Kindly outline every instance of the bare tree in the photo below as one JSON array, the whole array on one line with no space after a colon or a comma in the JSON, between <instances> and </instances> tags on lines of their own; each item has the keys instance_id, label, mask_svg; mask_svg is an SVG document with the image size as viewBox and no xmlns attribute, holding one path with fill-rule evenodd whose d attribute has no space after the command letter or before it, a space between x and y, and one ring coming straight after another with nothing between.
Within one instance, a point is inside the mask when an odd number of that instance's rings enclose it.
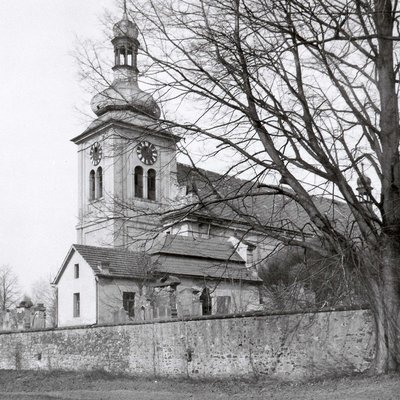
<instances>
[{"instance_id":1,"label":"bare tree","mask_svg":"<svg viewBox=\"0 0 400 400\"><path fill-rule=\"evenodd\" d=\"M368 0L364 1L336 0L305 1L289 0L164 0L130 1L132 16L142 29L142 51L147 55L146 80L158 94L164 117L160 122L198 146L204 138L212 142L205 159L224 159L224 180L211 182L208 175L197 169L209 191L195 190L198 200L168 211L172 215L188 215L206 207L226 206L254 231L260 232L285 244L309 248L323 256L341 259L363 285L365 295L374 314L376 331L375 371L379 373L397 369L400 365L399 333L400 203L399 124L398 97L400 65L396 56L400 36L398 20L400 9L397 1ZM269 220L260 218L248 204L249 200L267 203L275 195L297 204L308 216L308 222L277 220L280 214L272 213ZM348 224L340 224L332 211L327 214L321 204L321 196L338 205ZM253 182L237 186L227 184L229 174L248 177ZM94 72L97 60L86 51L84 64ZM205 158L190 158L190 149L181 144L181 150L195 166ZM364 170L369 172L377 186L374 190ZM121 216L130 208L130 204L121 204ZM284 179L286 186L277 184L280 178ZM97 71L97 78L105 76Z\"/></svg>"},{"instance_id":2,"label":"bare tree","mask_svg":"<svg viewBox=\"0 0 400 400\"><path fill-rule=\"evenodd\" d=\"M4 311L15 305L21 295L17 277L10 266L6 265L0 266L0 310Z\"/></svg>"},{"instance_id":3,"label":"bare tree","mask_svg":"<svg viewBox=\"0 0 400 400\"><path fill-rule=\"evenodd\" d=\"M280 251L264 260L258 268L259 276L264 280L265 302L269 301L276 310L290 310L301 309L305 310L341 307L363 307L365 304L362 287L357 273L339 257L322 257L315 251L302 249L298 247L287 246Z\"/></svg>"},{"instance_id":4,"label":"bare tree","mask_svg":"<svg viewBox=\"0 0 400 400\"><path fill-rule=\"evenodd\" d=\"M50 276L48 279L40 278L33 283L30 290L32 302L36 305L41 303L45 306L46 310L46 326L56 326L57 300L57 296L55 288L51 284L52 280Z\"/></svg>"}]
</instances>

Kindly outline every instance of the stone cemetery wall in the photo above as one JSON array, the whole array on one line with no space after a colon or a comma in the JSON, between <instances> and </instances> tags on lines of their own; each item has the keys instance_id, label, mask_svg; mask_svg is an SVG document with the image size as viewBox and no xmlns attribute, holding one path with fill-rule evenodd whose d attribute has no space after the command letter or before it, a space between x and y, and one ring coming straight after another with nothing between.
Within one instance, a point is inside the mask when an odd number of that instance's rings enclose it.
<instances>
[{"instance_id":1,"label":"stone cemetery wall","mask_svg":"<svg viewBox=\"0 0 400 400\"><path fill-rule=\"evenodd\" d=\"M203 378L266 375L289 379L303 378L362 371L368 367L373 353L373 321L368 310L353 310L313 313L232 317L152 322L109 326L85 327L6 333L0 333L0 369L86 370L104 370L112 372L136 375L175 376L186 376Z\"/></svg>"}]
</instances>

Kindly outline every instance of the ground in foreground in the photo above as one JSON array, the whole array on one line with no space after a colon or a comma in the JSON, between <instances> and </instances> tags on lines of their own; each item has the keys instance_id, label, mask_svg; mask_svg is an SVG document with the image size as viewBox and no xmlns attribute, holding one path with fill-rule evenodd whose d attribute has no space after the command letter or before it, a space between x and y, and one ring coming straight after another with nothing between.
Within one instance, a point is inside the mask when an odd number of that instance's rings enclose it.
<instances>
[{"instance_id":1,"label":"ground in foreground","mask_svg":"<svg viewBox=\"0 0 400 400\"><path fill-rule=\"evenodd\" d=\"M155 399L172 400L190 399L201 400L218 399L222 400L245 399L267 399L280 400L287 399L312 400L331 400L335 399L346 400L394 400L400 398L400 375L373 377L360 376L337 379L330 379L298 383L284 383L269 379L247 380L234 379L205 381L171 378L151 379L123 376L115 376L100 372L83 373L73 372L5 371L0 371L0 400L54 400L62 399L79 400L83 399L94 400L151 400Z\"/></svg>"}]
</instances>

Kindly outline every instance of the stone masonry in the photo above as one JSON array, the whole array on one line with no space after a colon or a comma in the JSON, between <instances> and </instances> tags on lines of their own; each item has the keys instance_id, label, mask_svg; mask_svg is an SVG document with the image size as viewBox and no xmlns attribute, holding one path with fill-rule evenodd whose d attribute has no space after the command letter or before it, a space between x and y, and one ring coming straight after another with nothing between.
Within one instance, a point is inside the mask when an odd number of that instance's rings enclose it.
<instances>
[{"instance_id":1,"label":"stone masonry","mask_svg":"<svg viewBox=\"0 0 400 400\"><path fill-rule=\"evenodd\" d=\"M203 378L266 375L287 379L294 379L362 371L368 367L373 354L373 324L370 312L366 310L351 310L314 313L246 316L218 318L214 317L172 321L128 324L113 326L82 327L20 332L0 333L0 369L85 370L99 370L136 375L169 376L186 376Z\"/></svg>"}]
</instances>

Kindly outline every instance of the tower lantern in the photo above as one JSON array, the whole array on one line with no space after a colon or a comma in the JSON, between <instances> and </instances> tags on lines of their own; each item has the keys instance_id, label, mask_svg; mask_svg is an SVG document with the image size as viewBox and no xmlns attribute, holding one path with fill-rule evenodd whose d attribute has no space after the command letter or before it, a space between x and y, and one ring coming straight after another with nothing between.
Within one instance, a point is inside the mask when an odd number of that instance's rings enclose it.
<instances>
[{"instance_id":1,"label":"tower lantern","mask_svg":"<svg viewBox=\"0 0 400 400\"><path fill-rule=\"evenodd\" d=\"M138 83L138 75L137 58L139 46L138 36L139 32L136 23L129 19L126 9L126 4L124 4L124 13L122 19L114 25L112 42L114 49L114 79L112 83L108 88L94 96L91 102L91 106L93 111L98 117L111 111L129 111L147 116L153 119L158 119L160 116L160 110L152 96L139 88Z\"/></svg>"},{"instance_id":2,"label":"tower lantern","mask_svg":"<svg viewBox=\"0 0 400 400\"><path fill-rule=\"evenodd\" d=\"M136 24L128 19L127 14L125 10L122 20L115 24L113 30L114 36L111 42L114 47L115 61L113 69L115 71L116 69L123 68L131 69L133 72L132 77L137 79L138 68L137 67L137 55L139 46L138 35L138 29Z\"/></svg>"}]
</instances>

